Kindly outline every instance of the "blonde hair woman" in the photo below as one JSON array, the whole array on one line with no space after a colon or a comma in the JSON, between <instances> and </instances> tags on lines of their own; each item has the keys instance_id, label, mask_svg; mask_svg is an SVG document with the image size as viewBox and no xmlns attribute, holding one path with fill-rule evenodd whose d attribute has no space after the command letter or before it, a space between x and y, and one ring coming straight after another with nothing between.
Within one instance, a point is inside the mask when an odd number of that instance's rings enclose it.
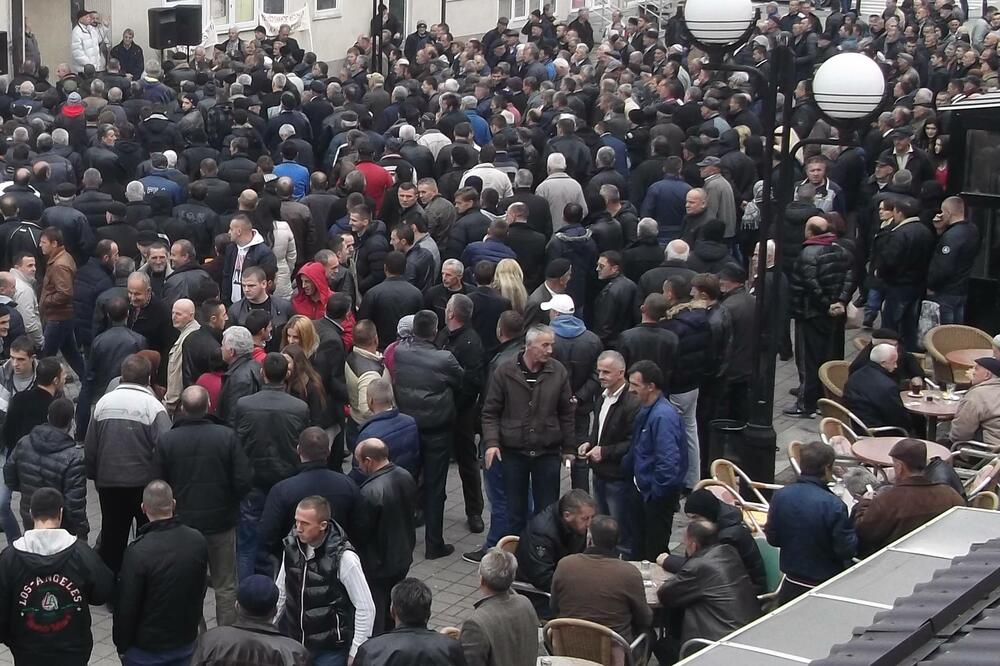
<instances>
[{"instance_id":1,"label":"blonde hair woman","mask_svg":"<svg viewBox=\"0 0 1000 666\"><path fill-rule=\"evenodd\" d=\"M291 344L300 346L307 357L311 359L318 347L319 341L317 333L311 320L304 316L300 315L294 315L289 319L282 332L281 349Z\"/></svg>"},{"instance_id":2,"label":"blonde hair woman","mask_svg":"<svg viewBox=\"0 0 1000 666\"><path fill-rule=\"evenodd\" d=\"M497 290L502 296L510 301L513 309L519 313L524 314L528 297L524 284L524 278L523 271L515 259L502 259L498 264L491 287Z\"/></svg>"}]
</instances>

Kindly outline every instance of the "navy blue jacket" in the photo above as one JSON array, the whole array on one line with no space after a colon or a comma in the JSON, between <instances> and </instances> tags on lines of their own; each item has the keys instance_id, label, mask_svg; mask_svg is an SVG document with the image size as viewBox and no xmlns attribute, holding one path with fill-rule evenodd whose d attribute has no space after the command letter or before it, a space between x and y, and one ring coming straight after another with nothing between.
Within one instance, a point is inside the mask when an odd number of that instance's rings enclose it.
<instances>
[{"instance_id":1,"label":"navy blue jacket","mask_svg":"<svg viewBox=\"0 0 1000 666\"><path fill-rule=\"evenodd\" d=\"M636 415L633 427L632 446L622 464L623 470L630 476L634 476L637 487L644 500L660 499L673 491L680 491L683 487L688 466L687 455L687 441L683 423L677 410L662 396L649 407L641 407Z\"/></svg>"},{"instance_id":2,"label":"navy blue jacket","mask_svg":"<svg viewBox=\"0 0 1000 666\"><path fill-rule=\"evenodd\" d=\"M472 242L466 246L461 255L460 260L466 268L465 279L470 282L474 283L474 266L480 261L485 260L497 264L503 259L508 258L517 260L517 256L514 250L505 243L494 239L489 238L485 240Z\"/></svg>"},{"instance_id":3,"label":"navy blue jacket","mask_svg":"<svg viewBox=\"0 0 1000 666\"><path fill-rule=\"evenodd\" d=\"M386 444L389 450L389 458L392 463L405 469L415 476L420 466L420 443L417 425L413 417L402 413L397 409L392 409L375 415L362 426L359 432L357 442L370 438L378 438Z\"/></svg>"},{"instance_id":4,"label":"navy blue jacket","mask_svg":"<svg viewBox=\"0 0 1000 666\"><path fill-rule=\"evenodd\" d=\"M658 237L660 244L664 245L671 240L679 238L685 214L685 202L687 193L691 188L686 182L679 177L669 175L654 183L647 191L641 205L641 217L652 217L657 221L659 229Z\"/></svg>"},{"instance_id":5,"label":"navy blue jacket","mask_svg":"<svg viewBox=\"0 0 1000 666\"><path fill-rule=\"evenodd\" d=\"M353 531L357 521L356 512L359 506L360 494L357 484L341 472L328 469L325 461L303 463L297 474L277 483L270 489L258 524L257 572L273 576L271 557L280 557L282 541L293 527L295 507L304 498L315 495L323 496L330 504L332 517L348 534Z\"/></svg>"},{"instance_id":6,"label":"navy blue jacket","mask_svg":"<svg viewBox=\"0 0 1000 666\"><path fill-rule=\"evenodd\" d=\"M780 549L780 568L784 574L795 581L812 585L822 583L847 568L857 551L857 536L850 522L846 506L818 477L801 475L796 482L777 491L771 501L765 531L768 543Z\"/></svg>"}]
</instances>

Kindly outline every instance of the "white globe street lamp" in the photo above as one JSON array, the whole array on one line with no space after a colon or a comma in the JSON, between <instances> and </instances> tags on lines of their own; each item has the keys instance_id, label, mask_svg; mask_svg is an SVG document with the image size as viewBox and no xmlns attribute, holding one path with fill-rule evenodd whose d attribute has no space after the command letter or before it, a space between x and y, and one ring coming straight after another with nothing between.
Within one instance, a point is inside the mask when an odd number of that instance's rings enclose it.
<instances>
[{"instance_id":1,"label":"white globe street lamp","mask_svg":"<svg viewBox=\"0 0 1000 666\"><path fill-rule=\"evenodd\" d=\"M687 0L684 10L684 21L694 38L705 45L729 46L739 41L755 18L754 10L751 0Z\"/></svg>"},{"instance_id":2,"label":"white globe street lamp","mask_svg":"<svg viewBox=\"0 0 1000 666\"><path fill-rule=\"evenodd\" d=\"M816 72L812 81L813 99L821 111L834 120L856 120L870 115L879 107L885 94L886 82L882 69L870 58L860 53L843 53L834 56L822 64Z\"/></svg>"}]
</instances>

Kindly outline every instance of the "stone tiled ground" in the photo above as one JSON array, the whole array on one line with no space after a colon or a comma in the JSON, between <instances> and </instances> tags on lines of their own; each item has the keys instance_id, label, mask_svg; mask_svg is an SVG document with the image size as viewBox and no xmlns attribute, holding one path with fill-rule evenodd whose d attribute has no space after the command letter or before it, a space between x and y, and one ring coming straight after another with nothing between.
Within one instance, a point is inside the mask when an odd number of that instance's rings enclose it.
<instances>
[{"instance_id":1,"label":"stone tiled ground","mask_svg":"<svg viewBox=\"0 0 1000 666\"><path fill-rule=\"evenodd\" d=\"M453 466L449 476L444 526L446 541L455 545L457 551L452 556L433 561L423 560L423 533L420 529L411 574L427 582L434 593L432 627L437 628L460 624L471 611L474 603L479 597L476 567L462 560L461 553L474 550L481 544L482 536L471 534L467 529L458 470ZM792 400L787 391L798 384L794 363L779 361L776 382L775 428L778 432L779 448L776 461L776 471L781 477L788 467L786 452L788 442L816 437L818 421L788 418L781 414L781 409L789 405ZM116 666L120 663L111 638L112 618L105 608L93 608L93 630L95 645L90 664L94 666ZM88 497L88 512L92 528L91 543L95 540L100 529L101 519L96 491L91 485ZM208 627L214 626L215 609L213 596L210 590L206 598L204 614ZM13 663L10 652L0 645L0 666ZM680 515L676 520L674 534L678 534L682 519ZM569 489L569 476L564 474L563 489ZM75 394L77 384L70 384L70 393ZM14 494L15 512L20 495ZM849 353L853 354L853 347L848 343ZM484 518L488 520L488 509Z\"/></svg>"}]
</instances>

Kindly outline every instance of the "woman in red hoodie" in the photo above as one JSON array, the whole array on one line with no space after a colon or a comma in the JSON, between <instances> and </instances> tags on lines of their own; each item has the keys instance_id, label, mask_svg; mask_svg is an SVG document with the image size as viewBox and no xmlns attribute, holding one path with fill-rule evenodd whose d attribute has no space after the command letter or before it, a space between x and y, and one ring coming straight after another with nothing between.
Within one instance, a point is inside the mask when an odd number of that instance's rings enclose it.
<instances>
[{"instance_id":1,"label":"woman in red hoodie","mask_svg":"<svg viewBox=\"0 0 1000 666\"><path fill-rule=\"evenodd\" d=\"M313 320L322 319L326 314L326 305L332 292L327 282L325 267L317 262L308 262L302 266L295 278L297 289L292 298L292 307L295 314L299 314ZM353 325L355 320L353 308L342 323L344 332L343 339L346 351L351 349L353 338Z\"/></svg>"}]
</instances>

